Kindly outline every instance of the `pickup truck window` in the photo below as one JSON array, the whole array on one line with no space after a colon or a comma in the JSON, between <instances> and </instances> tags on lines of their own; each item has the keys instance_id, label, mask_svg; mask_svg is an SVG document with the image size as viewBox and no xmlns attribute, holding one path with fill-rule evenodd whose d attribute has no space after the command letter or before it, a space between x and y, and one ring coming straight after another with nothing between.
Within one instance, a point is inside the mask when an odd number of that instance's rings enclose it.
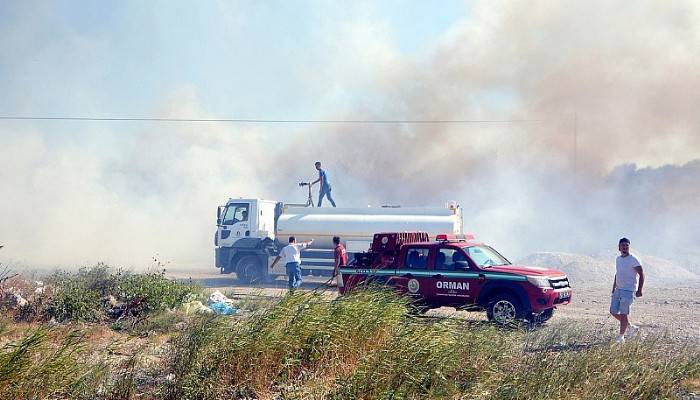
<instances>
[{"instance_id":1,"label":"pickup truck window","mask_svg":"<svg viewBox=\"0 0 700 400\"><path fill-rule=\"evenodd\" d=\"M456 249L450 248L441 248L436 256L435 267L436 270L456 270L456 261L466 261L466 257L460 252Z\"/></svg>"},{"instance_id":2,"label":"pickup truck window","mask_svg":"<svg viewBox=\"0 0 700 400\"><path fill-rule=\"evenodd\" d=\"M509 265L510 262L493 249L487 246L472 246L464 249L472 260L480 267L485 268L498 265Z\"/></svg>"},{"instance_id":3,"label":"pickup truck window","mask_svg":"<svg viewBox=\"0 0 700 400\"><path fill-rule=\"evenodd\" d=\"M429 253L429 248L412 248L408 250L406 258L406 267L412 269L427 269L427 261Z\"/></svg>"}]
</instances>

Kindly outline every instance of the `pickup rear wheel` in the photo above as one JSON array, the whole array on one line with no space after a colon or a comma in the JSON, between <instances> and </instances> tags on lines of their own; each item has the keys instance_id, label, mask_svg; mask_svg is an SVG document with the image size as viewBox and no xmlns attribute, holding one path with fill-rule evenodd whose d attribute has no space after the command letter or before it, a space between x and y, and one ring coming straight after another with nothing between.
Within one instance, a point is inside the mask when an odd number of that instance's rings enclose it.
<instances>
[{"instance_id":1,"label":"pickup rear wheel","mask_svg":"<svg viewBox=\"0 0 700 400\"><path fill-rule=\"evenodd\" d=\"M487 316L489 320L503 326L512 325L523 319L524 315L524 310L519 301L513 296L506 293L495 295L489 302L487 308Z\"/></svg>"},{"instance_id":2,"label":"pickup rear wheel","mask_svg":"<svg viewBox=\"0 0 700 400\"><path fill-rule=\"evenodd\" d=\"M236 272L239 280L247 284L260 283L264 282L265 278L263 272L262 267L257 257L253 255L248 255L241 258L236 265Z\"/></svg>"}]
</instances>

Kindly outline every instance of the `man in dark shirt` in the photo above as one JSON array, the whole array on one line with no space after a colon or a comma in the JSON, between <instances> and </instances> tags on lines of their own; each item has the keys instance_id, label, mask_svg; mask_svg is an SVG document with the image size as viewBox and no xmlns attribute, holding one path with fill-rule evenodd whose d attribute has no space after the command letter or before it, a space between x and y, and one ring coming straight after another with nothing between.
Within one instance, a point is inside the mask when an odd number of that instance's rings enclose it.
<instances>
[{"instance_id":1,"label":"man in dark shirt","mask_svg":"<svg viewBox=\"0 0 700 400\"><path fill-rule=\"evenodd\" d=\"M333 277L337 276L339 269L343 267L347 266L348 260L347 253L345 247L340 243L340 239L338 236L334 236L332 240L335 246L334 256L335 260L334 272Z\"/></svg>"},{"instance_id":2,"label":"man in dark shirt","mask_svg":"<svg viewBox=\"0 0 700 400\"><path fill-rule=\"evenodd\" d=\"M321 162L317 161L315 164L315 168L319 171L319 178L315 181L310 184L312 185L320 181L319 199L318 203L318 207L321 207L324 194L328 199L334 208L336 205L331 196L331 187L326 171L321 168Z\"/></svg>"}]
</instances>

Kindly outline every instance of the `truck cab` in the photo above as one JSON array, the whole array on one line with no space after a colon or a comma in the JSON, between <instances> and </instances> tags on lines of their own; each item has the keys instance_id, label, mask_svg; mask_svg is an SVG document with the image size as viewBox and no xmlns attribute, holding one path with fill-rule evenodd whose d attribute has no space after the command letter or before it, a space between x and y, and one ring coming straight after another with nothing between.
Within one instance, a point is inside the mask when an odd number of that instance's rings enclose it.
<instances>
[{"instance_id":1,"label":"truck cab","mask_svg":"<svg viewBox=\"0 0 700 400\"><path fill-rule=\"evenodd\" d=\"M504 325L512 320L530 319L546 320L551 317L555 307L570 303L572 291L566 275L560 271L552 269L514 265L490 246L471 240L467 237L460 239L450 235L438 235L436 241L403 242L393 250L394 256L383 254L373 246L371 252L353 267L341 269L338 281L340 294L345 294L362 282L374 281L383 283L395 288L398 292L413 297L424 310L446 306L462 309L486 310L489 319ZM395 233L381 233L376 237L379 242Z\"/></svg>"},{"instance_id":2,"label":"truck cab","mask_svg":"<svg viewBox=\"0 0 700 400\"><path fill-rule=\"evenodd\" d=\"M276 208L278 207L278 203L273 201L256 199L244 199L229 199L225 206L219 207L217 211L217 229L215 241L215 245L225 247L230 247L238 240L245 237L260 238L269 238L274 239L275 231Z\"/></svg>"},{"instance_id":3,"label":"truck cab","mask_svg":"<svg viewBox=\"0 0 700 400\"><path fill-rule=\"evenodd\" d=\"M265 277L270 253L269 248L275 239L275 224L282 205L278 202L260 199L240 199L229 199L224 206L217 207L217 227L214 238L216 267L223 273L237 272L242 280L252 282L257 277Z\"/></svg>"}]
</instances>

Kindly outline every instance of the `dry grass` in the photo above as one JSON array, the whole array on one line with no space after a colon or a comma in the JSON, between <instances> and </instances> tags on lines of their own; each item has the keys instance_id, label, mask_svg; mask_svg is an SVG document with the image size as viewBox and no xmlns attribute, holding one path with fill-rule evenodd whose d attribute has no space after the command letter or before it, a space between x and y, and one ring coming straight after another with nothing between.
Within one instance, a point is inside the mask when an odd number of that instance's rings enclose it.
<instances>
[{"instance_id":1,"label":"dry grass","mask_svg":"<svg viewBox=\"0 0 700 400\"><path fill-rule=\"evenodd\" d=\"M663 336L647 336L616 347L605 334L589 327L555 323L534 331L502 330L483 322L413 316L406 300L390 292L372 289L330 301L320 293L296 293L255 303L244 317L201 316L187 319L183 330L166 329L166 333L140 338L97 324L60 325L50 328L34 325L6 326L1 334L5 341L0 356L0 398L57 399L221 399L244 398L314 399L533 399L546 398L591 399L643 399L682 398L700 385L700 349L697 343L677 343Z\"/></svg>"},{"instance_id":2,"label":"dry grass","mask_svg":"<svg viewBox=\"0 0 700 400\"><path fill-rule=\"evenodd\" d=\"M578 327L556 326L531 332L500 330L491 325L455 320L441 320L414 317L408 314L406 301L388 292L369 290L330 302L315 294L296 294L288 296L251 318L232 323L218 319L204 319L176 339L171 371L176 378L169 384L166 398L222 399L231 397L368 399L395 398L525 399L530 398L609 399L649 399L678 397L686 388L681 381L700 375L700 350L696 345L671 343L665 337L652 336L617 347L601 337L601 333Z\"/></svg>"}]
</instances>

